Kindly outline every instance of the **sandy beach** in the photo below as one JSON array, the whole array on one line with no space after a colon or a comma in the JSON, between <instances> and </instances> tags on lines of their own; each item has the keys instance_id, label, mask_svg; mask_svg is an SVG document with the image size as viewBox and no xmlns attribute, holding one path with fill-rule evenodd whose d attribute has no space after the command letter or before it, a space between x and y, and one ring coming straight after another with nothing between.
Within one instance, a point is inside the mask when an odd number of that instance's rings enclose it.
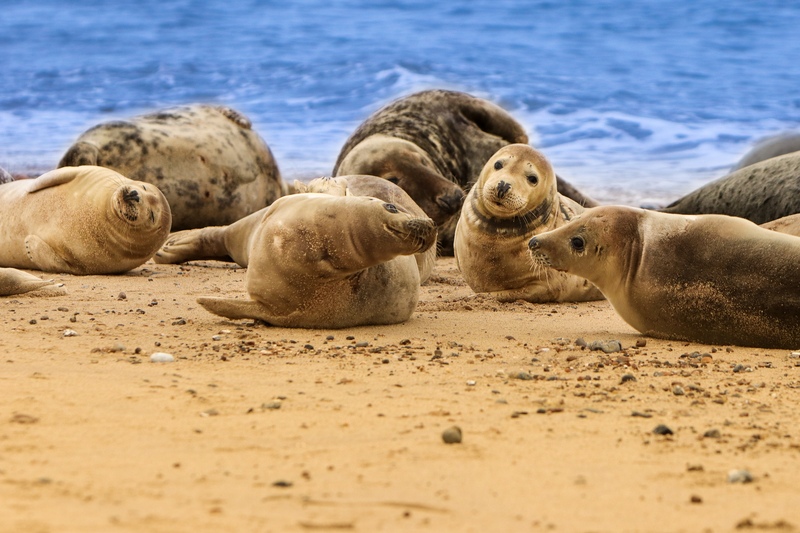
<instances>
[{"instance_id":1,"label":"sandy beach","mask_svg":"<svg viewBox=\"0 0 800 533\"><path fill-rule=\"evenodd\" d=\"M0 299L3 328L0 381L0 532L436 531L484 532L537 531L647 532L796 531L800 524L796 483L800 473L799 360L788 351L701 345L644 338L620 319L607 302L550 305L502 304L468 289L451 259L440 259L412 319L401 325L337 330L278 329L249 321L229 321L209 314L194 302L199 295L243 294L244 270L226 263L202 262L180 266L148 264L123 276L54 277L65 286L57 291ZM618 340L623 351L605 353L578 344ZM445 444L441 434L456 425L461 429L462 443ZM172 354L175 362L150 362L154 351Z\"/></svg>"}]
</instances>

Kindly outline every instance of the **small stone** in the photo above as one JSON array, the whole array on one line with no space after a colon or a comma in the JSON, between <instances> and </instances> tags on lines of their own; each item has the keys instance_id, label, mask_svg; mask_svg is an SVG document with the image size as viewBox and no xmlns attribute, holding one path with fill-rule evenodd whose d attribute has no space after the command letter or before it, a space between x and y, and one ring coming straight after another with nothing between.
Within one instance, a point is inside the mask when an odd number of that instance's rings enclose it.
<instances>
[{"instance_id":1,"label":"small stone","mask_svg":"<svg viewBox=\"0 0 800 533\"><path fill-rule=\"evenodd\" d=\"M633 417L652 418L652 414L647 413L638 411L633 411L631 414L632 418Z\"/></svg>"},{"instance_id":2,"label":"small stone","mask_svg":"<svg viewBox=\"0 0 800 533\"><path fill-rule=\"evenodd\" d=\"M168 353L162 352L154 352L150 357L151 362L157 363L161 363L174 362L174 356Z\"/></svg>"},{"instance_id":3,"label":"small stone","mask_svg":"<svg viewBox=\"0 0 800 533\"><path fill-rule=\"evenodd\" d=\"M611 353L618 352L622 351L621 343L617 340L610 340L606 341L594 341L587 346L591 350L599 350L605 353Z\"/></svg>"},{"instance_id":4,"label":"small stone","mask_svg":"<svg viewBox=\"0 0 800 533\"><path fill-rule=\"evenodd\" d=\"M675 433L669 427L663 424L660 424L653 429L653 433L659 435L672 435Z\"/></svg>"},{"instance_id":5,"label":"small stone","mask_svg":"<svg viewBox=\"0 0 800 533\"><path fill-rule=\"evenodd\" d=\"M355 345L356 348L361 348L368 347L369 345L369 343L365 341L360 341L362 342L357 342Z\"/></svg>"},{"instance_id":6,"label":"small stone","mask_svg":"<svg viewBox=\"0 0 800 533\"><path fill-rule=\"evenodd\" d=\"M282 404L280 401L270 401L272 402L267 402L261 405L262 410L276 410L281 408Z\"/></svg>"},{"instance_id":7,"label":"small stone","mask_svg":"<svg viewBox=\"0 0 800 533\"><path fill-rule=\"evenodd\" d=\"M126 300L127 296L125 292L120 292L117 297L117 300Z\"/></svg>"},{"instance_id":8,"label":"small stone","mask_svg":"<svg viewBox=\"0 0 800 533\"><path fill-rule=\"evenodd\" d=\"M754 479L751 473L747 470L742 469L738 470L735 469L728 472L727 479L729 483L751 483Z\"/></svg>"},{"instance_id":9,"label":"small stone","mask_svg":"<svg viewBox=\"0 0 800 533\"><path fill-rule=\"evenodd\" d=\"M293 483L289 481L283 480L279 480L272 483L273 486L281 488L288 488L293 486Z\"/></svg>"},{"instance_id":10,"label":"small stone","mask_svg":"<svg viewBox=\"0 0 800 533\"><path fill-rule=\"evenodd\" d=\"M679 385L675 385L672 390L672 393L677 396L681 396L686 394L685 393L684 388Z\"/></svg>"},{"instance_id":11,"label":"small stone","mask_svg":"<svg viewBox=\"0 0 800 533\"><path fill-rule=\"evenodd\" d=\"M10 420L11 423L24 424L33 424L38 422L40 418L22 413L15 413Z\"/></svg>"},{"instance_id":12,"label":"small stone","mask_svg":"<svg viewBox=\"0 0 800 533\"><path fill-rule=\"evenodd\" d=\"M223 338L219 335L214 335L213 337L212 335L212 340L215 341L219 341Z\"/></svg>"},{"instance_id":13,"label":"small stone","mask_svg":"<svg viewBox=\"0 0 800 533\"><path fill-rule=\"evenodd\" d=\"M37 324L37 320L35 319L31 319L29 322L29 324L33 325Z\"/></svg>"},{"instance_id":14,"label":"small stone","mask_svg":"<svg viewBox=\"0 0 800 533\"><path fill-rule=\"evenodd\" d=\"M449 444L462 443L462 433L461 429L457 426L453 426L443 431L442 436L444 443Z\"/></svg>"},{"instance_id":15,"label":"small stone","mask_svg":"<svg viewBox=\"0 0 800 533\"><path fill-rule=\"evenodd\" d=\"M691 495L690 500L691 503L695 504L699 504L703 502L702 498L698 495Z\"/></svg>"},{"instance_id":16,"label":"small stone","mask_svg":"<svg viewBox=\"0 0 800 533\"><path fill-rule=\"evenodd\" d=\"M507 376L512 379L525 380L532 380L533 376L529 373L525 371L520 371L516 372L512 372Z\"/></svg>"},{"instance_id":17,"label":"small stone","mask_svg":"<svg viewBox=\"0 0 800 533\"><path fill-rule=\"evenodd\" d=\"M641 348L646 347L647 343L646 339L637 339L635 345L637 348Z\"/></svg>"},{"instance_id":18,"label":"small stone","mask_svg":"<svg viewBox=\"0 0 800 533\"><path fill-rule=\"evenodd\" d=\"M312 351L314 350L314 346L310 344L305 344L304 347L304 349L308 351Z\"/></svg>"},{"instance_id":19,"label":"small stone","mask_svg":"<svg viewBox=\"0 0 800 533\"><path fill-rule=\"evenodd\" d=\"M64 329L63 336L66 337L73 337L78 335L78 333L74 330L70 329L66 329L65 331Z\"/></svg>"},{"instance_id":20,"label":"small stone","mask_svg":"<svg viewBox=\"0 0 800 533\"><path fill-rule=\"evenodd\" d=\"M576 346L583 347L587 347L587 344L585 340L581 337L580 337L576 339L575 344Z\"/></svg>"},{"instance_id":21,"label":"small stone","mask_svg":"<svg viewBox=\"0 0 800 533\"><path fill-rule=\"evenodd\" d=\"M714 438L716 439L721 437L721 432L717 429L709 429L704 433L703 437L706 438Z\"/></svg>"},{"instance_id":22,"label":"small stone","mask_svg":"<svg viewBox=\"0 0 800 533\"><path fill-rule=\"evenodd\" d=\"M629 382L633 382L637 381L636 377L632 374L628 373L630 374L624 374L621 378L620 384L621 384Z\"/></svg>"},{"instance_id":23,"label":"small stone","mask_svg":"<svg viewBox=\"0 0 800 533\"><path fill-rule=\"evenodd\" d=\"M792 358L800 358L800 352L794 351L790 353L789 357Z\"/></svg>"},{"instance_id":24,"label":"small stone","mask_svg":"<svg viewBox=\"0 0 800 533\"><path fill-rule=\"evenodd\" d=\"M329 341L331 341L335 339L336 338L332 335L328 335L327 337L326 335L326 340Z\"/></svg>"},{"instance_id":25,"label":"small stone","mask_svg":"<svg viewBox=\"0 0 800 533\"><path fill-rule=\"evenodd\" d=\"M467 386L474 386L476 385L476 381L474 380L468 380L466 383Z\"/></svg>"}]
</instances>

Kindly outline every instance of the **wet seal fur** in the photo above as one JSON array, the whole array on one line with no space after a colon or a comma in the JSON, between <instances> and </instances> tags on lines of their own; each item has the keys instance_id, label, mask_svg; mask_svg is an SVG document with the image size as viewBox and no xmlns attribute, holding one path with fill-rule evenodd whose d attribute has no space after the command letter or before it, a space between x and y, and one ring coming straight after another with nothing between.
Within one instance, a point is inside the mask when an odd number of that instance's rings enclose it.
<instances>
[{"instance_id":1,"label":"wet seal fur","mask_svg":"<svg viewBox=\"0 0 800 533\"><path fill-rule=\"evenodd\" d=\"M532 259L537 263L587 278L599 288L626 322L641 332L655 337L711 344L793 349L800 346L800 238L767 230L741 218L718 215L689 216L659 213L630 207L606 206L587 210L581 217L558 229L533 237L529 244Z\"/></svg>"},{"instance_id":2,"label":"wet seal fur","mask_svg":"<svg viewBox=\"0 0 800 533\"><path fill-rule=\"evenodd\" d=\"M169 204L157 187L129 179L110 169L91 166L57 168L31 180L20 180L0 186L0 266L82 275L123 273L147 262L165 241L169 233L171 218Z\"/></svg>"},{"instance_id":3,"label":"wet seal fur","mask_svg":"<svg viewBox=\"0 0 800 533\"><path fill-rule=\"evenodd\" d=\"M260 212L246 217L225 229L225 250L238 264L247 264L246 285L250 299L199 298L198 303L211 312L229 318L254 318L276 326L312 328L339 328L372 324L391 324L408 321L419 299L420 273L414 256L435 244L435 226L429 218L415 216L394 205L372 197L303 193L285 196Z\"/></svg>"},{"instance_id":4,"label":"wet seal fur","mask_svg":"<svg viewBox=\"0 0 800 533\"><path fill-rule=\"evenodd\" d=\"M526 300L535 303L569 301L603 300L603 294L585 279L543 267L531 268L527 243L534 235L560 227L584 211L579 204L557 192L555 174L551 165L541 153L526 144L513 144L502 148L489 159L466 199L455 231L454 250L458 267L468 285L477 293L488 293L502 301Z\"/></svg>"},{"instance_id":5,"label":"wet seal fur","mask_svg":"<svg viewBox=\"0 0 800 533\"><path fill-rule=\"evenodd\" d=\"M97 165L110 168L132 179L156 185L169 201L173 215L173 230L229 224L268 205L288 191L269 148L244 115L228 107L197 104L164 110L121 121L108 122L94 127L83 133L61 159L59 166Z\"/></svg>"},{"instance_id":6,"label":"wet seal fur","mask_svg":"<svg viewBox=\"0 0 800 533\"><path fill-rule=\"evenodd\" d=\"M478 176L486 161L499 149L508 144L529 142L523 127L500 107L488 101L461 92L444 90L430 90L415 93L399 99L378 110L364 121L348 139L340 152L333 170L334 176L363 174L374 175L391 181L402 187L423 210L439 227L440 253L452 255L452 238L464 195ZM564 183L576 196L581 194L568 184ZM596 205L592 200L582 197L590 205Z\"/></svg>"},{"instance_id":7,"label":"wet seal fur","mask_svg":"<svg viewBox=\"0 0 800 533\"><path fill-rule=\"evenodd\" d=\"M800 152L794 152L747 166L700 188L667 206L661 212L681 214L722 214L745 218L757 224L763 223L800 212Z\"/></svg>"},{"instance_id":8,"label":"wet seal fur","mask_svg":"<svg viewBox=\"0 0 800 533\"><path fill-rule=\"evenodd\" d=\"M790 153L800 151L800 134L796 133L785 133L761 139L748 153L746 153L733 169L736 170L758 163L762 161Z\"/></svg>"}]
</instances>

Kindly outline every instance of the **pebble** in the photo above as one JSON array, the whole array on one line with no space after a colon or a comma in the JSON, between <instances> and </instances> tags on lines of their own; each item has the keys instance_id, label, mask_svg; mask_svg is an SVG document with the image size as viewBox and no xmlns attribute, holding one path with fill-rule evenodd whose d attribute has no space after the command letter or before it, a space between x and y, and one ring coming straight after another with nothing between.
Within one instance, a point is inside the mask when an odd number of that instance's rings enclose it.
<instances>
[{"instance_id":1,"label":"pebble","mask_svg":"<svg viewBox=\"0 0 800 533\"><path fill-rule=\"evenodd\" d=\"M790 353L789 357L792 358L800 358L800 352L794 351Z\"/></svg>"},{"instance_id":2,"label":"pebble","mask_svg":"<svg viewBox=\"0 0 800 533\"><path fill-rule=\"evenodd\" d=\"M669 427L663 424L660 424L653 429L653 433L659 435L672 435L675 433Z\"/></svg>"},{"instance_id":3,"label":"pebble","mask_svg":"<svg viewBox=\"0 0 800 533\"><path fill-rule=\"evenodd\" d=\"M272 402L263 403L261 407L263 411L264 410L276 410L281 408L282 404L280 401L270 401Z\"/></svg>"},{"instance_id":4,"label":"pebble","mask_svg":"<svg viewBox=\"0 0 800 533\"><path fill-rule=\"evenodd\" d=\"M65 331L64 329L63 336L66 337L73 337L78 335L78 333L74 330L70 329L66 329Z\"/></svg>"},{"instance_id":5,"label":"pebble","mask_svg":"<svg viewBox=\"0 0 800 533\"><path fill-rule=\"evenodd\" d=\"M516 372L512 372L507 376L512 379L525 380L532 380L533 376L529 373L525 371L520 371Z\"/></svg>"},{"instance_id":6,"label":"pebble","mask_svg":"<svg viewBox=\"0 0 800 533\"><path fill-rule=\"evenodd\" d=\"M588 348L591 350L600 350L606 353L611 353L618 352L622 351L622 347L620 341L616 340L610 340L608 341L594 341L588 344Z\"/></svg>"},{"instance_id":7,"label":"pebble","mask_svg":"<svg viewBox=\"0 0 800 533\"><path fill-rule=\"evenodd\" d=\"M219 341L223 338L219 335L214 335L213 337L212 335L212 340L215 341Z\"/></svg>"},{"instance_id":8,"label":"pebble","mask_svg":"<svg viewBox=\"0 0 800 533\"><path fill-rule=\"evenodd\" d=\"M443 431L442 436L442 440L447 444L453 444L462 442L462 433L461 429L457 426L453 426Z\"/></svg>"},{"instance_id":9,"label":"pebble","mask_svg":"<svg viewBox=\"0 0 800 533\"><path fill-rule=\"evenodd\" d=\"M720 438L721 436L721 432L717 429L709 429L704 433L703 437L706 438Z\"/></svg>"},{"instance_id":10,"label":"pebble","mask_svg":"<svg viewBox=\"0 0 800 533\"><path fill-rule=\"evenodd\" d=\"M162 352L154 352L150 357L151 362L159 363L174 362L174 356L168 353Z\"/></svg>"},{"instance_id":11,"label":"pebble","mask_svg":"<svg viewBox=\"0 0 800 533\"><path fill-rule=\"evenodd\" d=\"M635 345L637 348L641 348L646 347L647 343L646 339L637 339Z\"/></svg>"},{"instance_id":12,"label":"pebble","mask_svg":"<svg viewBox=\"0 0 800 533\"><path fill-rule=\"evenodd\" d=\"M702 497L701 497L697 495L692 495L690 498L690 502L694 504L699 504L703 502Z\"/></svg>"},{"instance_id":13,"label":"pebble","mask_svg":"<svg viewBox=\"0 0 800 533\"><path fill-rule=\"evenodd\" d=\"M632 374L624 374L621 378L620 384L622 384L628 382L633 382L637 381L636 377Z\"/></svg>"},{"instance_id":14,"label":"pebble","mask_svg":"<svg viewBox=\"0 0 800 533\"><path fill-rule=\"evenodd\" d=\"M754 479L751 473L747 470L742 469L738 470L735 469L728 472L727 478L729 483L751 483Z\"/></svg>"},{"instance_id":15,"label":"pebble","mask_svg":"<svg viewBox=\"0 0 800 533\"><path fill-rule=\"evenodd\" d=\"M466 385L469 386L474 386L476 385L476 381L474 380L468 380L467 382L466 380Z\"/></svg>"},{"instance_id":16,"label":"pebble","mask_svg":"<svg viewBox=\"0 0 800 533\"><path fill-rule=\"evenodd\" d=\"M685 393L684 388L679 385L677 385L673 387L672 392L674 395L679 396L685 395Z\"/></svg>"},{"instance_id":17,"label":"pebble","mask_svg":"<svg viewBox=\"0 0 800 533\"><path fill-rule=\"evenodd\" d=\"M587 347L587 344L585 340L581 337L582 338L577 338L575 342L575 345L581 347Z\"/></svg>"}]
</instances>

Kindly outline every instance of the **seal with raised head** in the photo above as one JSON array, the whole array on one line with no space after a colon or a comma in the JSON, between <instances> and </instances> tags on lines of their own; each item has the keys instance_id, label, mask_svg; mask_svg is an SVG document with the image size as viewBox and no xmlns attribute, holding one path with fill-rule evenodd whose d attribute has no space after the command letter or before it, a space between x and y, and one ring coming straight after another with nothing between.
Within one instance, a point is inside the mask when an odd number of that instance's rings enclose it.
<instances>
[{"instance_id":1,"label":"seal with raised head","mask_svg":"<svg viewBox=\"0 0 800 533\"><path fill-rule=\"evenodd\" d=\"M287 192L273 155L264 141L253 129L247 117L229 107L198 104L164 110L121 121L108 122L94 127L82 134L61 159L59 166L97 165L113 169L131 179L156 185L169 201L173 216L172 230L229 224L268 205Z\"/></svg>"},{"instance_id":2,"label":"seal with raised head","mask_svg":"<svg viewBox=\"0 0 800 533\"><path fill-rule=\"evenodd\" d=\"M528 244L535 263L587 278L599 288L624 320L640 332L655 337L721 345L737 345L768 348L796 348L800 346L800 238L764 229L744 219L720 215L687 216L661 213L629 207L605 206L588 210L569 224L532 238Z\"/></svg>"},{"instance_id":3,"label":"seal with raised head","mask_svg":"<svg viewBox=\"0 0 800 533\"><path fill-rule=\"evenodd\" d=\"M171 219L170 208L163 194L153 185L131 180L110 169L93 166L79 166L53 170L31 180L20 180L0 186L0 266L82 275L122 273L137 267L150 259L168 237Z\"/></svg>"},{"instance_id":4,"label":"seal with raised head","mask_svg":"<svg viewBox=\"0 0 800 533\"><path fill-rule=\"evenodd\" d=\"M728 175L705 185L664 208L661 212L681 214L724 214L748 219L757 224L763 223L800 212L800 152L794 152L747 166Z\"/></svg>"},{"instance_id":5,"label":"seal with raised head","mask_svg":"<svg viewBox=\"0 0 800 533\"><path fill-rule=\"evenodd\" d=\"M0 296L17 295L41 289L56 286L52 280L44 280L36 276L23 271L12 268L0 268Z\"/></svg>"},{"instance_id":6,"label":"seal with raised head","mask_svg":"<svg viewBox=\"0 0 800 533\"><path fill-rule=\"evenodd\" d=\"M334 175L370 174L387 179L402 187L439 227L440 253L452 255L452 240L458 213L465 193L477 178L485 162L500 148L510 143L528 143L528 137L523 127L503 109L488 101L462 92L443 90L427 90L403 97L378 110L364 121L348 139L340 152L333 170ZM590 199L583 198L590 205L595 205Z\"/></svg>"},{"instance_id":7,"label":"seal with raised head","mask_svg":"<svg viewBox=\"0 0 800 533\"><path fill-rule=\"evenodd\" d=\"M796 133L784 133L762 139L748 152L742 158L733 169L737 170L762 161L790 153L800 151L800 134Z\"/></svg>"},{"instance_id":8,"label":"seal with raised head","mask_svg":"<svg viewBox=\"0 0 800 533\"><path fill-rule=\"evenodd\" d=\"M239 226L251 224L258 217L252 216L248 220L229 226L220 226L181 231L171 234L161 249L156 253L154 260L158 263L178 264L188 261L206 259L227 261L232 260L247 268L246 253L230 252L239 248L234 244L230 235L243 233ZM307 184L296 181L293 186L298 193L317 193L338 196L360 196L375 197L393 205L417 217L426 218L427 216L402 189L390 182L374 176L342 176L336 178L324 177L313 180ZM428 280L435 262L436 252L435 247L431 247L415 255L420 271L421 284Z\"/></svg>"},{"instance_id":9,"label":"seal with raised head","mask_svg":"<svg viewBox=\"0 0 800 533\"><path fill-rule=\"evenodd\" d=\"M525 300L536 303L563 301L582 301L603 299L601 292L585 279L543 267L532 269L529 258L528 242L532 236L564 225L584 210L579 204L557 192L555 174L548 160L539 152L526 144L513 144L501 148L486 163L477 181L468 194L455 231L454 250L458 267L468 285L477 293L488 293L502 301Z\"/></svg>"},{"instance_id":10,"label":"seal with raised head","mask_svg":"<svg viewBox=\"0 0 800 533\"><path fill-rule=\"evenodd\" d=\"M247 264L246 286L250 299L214 298L199 298L198 303L211 312L229 318L256 318L274 326L315 328L340 328L371 324L392 324L409 319L418 301L420 278L419 270L414 256L435 244L436 227L429 218L415 216L395 205L372 197L302 193L283 197L267 208L232 225L227 229L225 242L228 254L241 264Z\"/></svg>"}]
</instances>

